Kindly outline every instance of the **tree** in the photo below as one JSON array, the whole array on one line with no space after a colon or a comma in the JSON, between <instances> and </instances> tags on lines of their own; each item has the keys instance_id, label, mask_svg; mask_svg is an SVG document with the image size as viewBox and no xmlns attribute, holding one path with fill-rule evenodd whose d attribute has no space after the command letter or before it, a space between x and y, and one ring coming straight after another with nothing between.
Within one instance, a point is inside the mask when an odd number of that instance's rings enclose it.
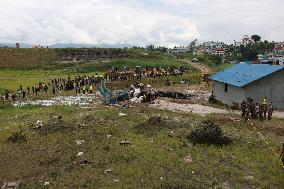
<instances>
[{"instance_id":1,"label":"tree","mask_svg":"<svg viewBox=\"0 0 284 189\"><path fill-rule=\"evenodd\" d=\"M192 41L189 46L190 51L193 51L195 46L196 46L198 40L196 39Z\"/></svg>"},{"instance_id":2,"label":"tree","mask_svg":"<svg viewBox=\"0 0 284 189\"><path fill-rule=\"evenodd\" d=\"M252 35L251 38L255 43L259 42L261 39L262 38L258 35Z\"/></svg>"},{"instance_id":3,"label":"tree","mask_svg":"<svg viewBox=\"0 0 284 189\"><path fill-rule=\"evenodd\" d=\"M152 51L156 48L155 47L154 45L151 45L147 46L147 49L151 51Z\"/></svg>"}]
</instances>

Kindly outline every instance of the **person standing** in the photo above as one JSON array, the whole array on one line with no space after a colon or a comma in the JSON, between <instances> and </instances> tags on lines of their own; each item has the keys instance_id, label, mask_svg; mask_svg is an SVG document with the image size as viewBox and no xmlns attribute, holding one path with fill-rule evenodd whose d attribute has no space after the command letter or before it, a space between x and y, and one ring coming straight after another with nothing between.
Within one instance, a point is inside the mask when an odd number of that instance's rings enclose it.
<instances>
[{"instance_id":1,"label":"person standing","mask_svg":"<svg viewBox=\"0 0 284 189\"><path fill-rule=\"evenodd\" d=\"M28 95L30 95L30 87L28 85L27 90Z\"/></svg>"},{"instance_id":2,"label":"person standing","mask_svg":"<svg viewBox=\"0 0 284 189\"><path fill-rule=\"evenodd\" d=\"M263 118L266 119L267 112L268 108L268 100L266 96L263 100Z\"/></svg>"},{"instance_id":3,"label":"person standing","mask_svg":"<svg viewBox=\"0 0 284 189\"><path fill-rule=\"evenodd\" d=\"M56 87L53 85L52 91L54 95L56 92Z\"/></svg>"},{"instance_id":4,"label":"person standing","mask_svg":"<svg viewBox=\"0 0 284 189\"><path fill-rule=\"evenodd\" d=\"M242 114L241 113L242 117L245 117L246 105L246 103L244 99L241 104L241 108Z\"/></svg>"},{"instance_id":5,"label":"person standing","mask_svg":"<svg viewBox=\"0 0 284 189\"><path fill-rule=\"evenodd\" d=\"M87 93L86 92L86 86L84 84L83 89L83 94Z\"/></svg>"},{"instance_id":6,"label":"person standing","mask_svg":"<svg viewBox=\"0 0 284 189\"><path fill-rule=\"evenodd\" d=\"M271 120L272 118L273 110L273 106L271 101L268 106L268 120Z\"/></svg>"},{"instance_id":7,"label":"person standing","mask_svg":"<svg viewBox=\"0 0 284 189\"><path fill-rule=\"evenodd\" d=\"M283 169L284 167L284 144L283 142L282 150L279 156L282 163Z\"/></svg>"},{"instance_id":8,"label":"person standing","mask_svg":"<svg viewBox=\"0 0 284 189\"><path fill-rule=\"evenodd\" d=\"M22 98L25 99L26 95L26 91L24 90L22 90Z\"/></svg>"},{"instance_id":9,"label":"person standing","mask_svg":"<svg viewBox=\"0 0 284 189\"><path fill-rule=\"evenodd\" d=\"M92 83L89 88L89 93L92 94L93 90L93 88Z\"/></svg>"},{"instance_id":10,"label":"person standing","mask_svg":"<svg viewBox=\"0 0 284 189\"><path fill-rule=\"evenodd\" d=\"M33 85L32 88L32 92L34 96L35 93L35 86Z\"/></svg>"}]
</instances>

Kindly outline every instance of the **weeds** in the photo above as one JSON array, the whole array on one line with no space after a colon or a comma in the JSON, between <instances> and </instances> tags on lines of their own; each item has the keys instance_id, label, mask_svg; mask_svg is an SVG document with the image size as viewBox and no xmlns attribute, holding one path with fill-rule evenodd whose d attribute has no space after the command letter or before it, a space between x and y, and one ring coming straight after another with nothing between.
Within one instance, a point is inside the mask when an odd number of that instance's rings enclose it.
<instances>
[{"instance_id":1,"label":"weeds","mask_svg":"<svg viewBox=\"0 0 284 189\"><path fill-rule=\"evenodd\" d=\"M230 143L230 139L224 135L219 125L208 120L206 120L196 129L190 132L189 137L190 141L194 143L195 145L196 143L203 144L209 144L222 145L226 145Z\"/></svg>"},{"instance_id":2,"label":"weeds","mask_svg":"<svg viewBox=\"0 0 284 189\"><path fill-rule=\"evenodd\" d=\"M19 144L28 142L27 141L27 137L23 131L21 129L20 131L16 131L11 134L7 139L7 142L17 143Z\"/></svg>"}]
</instances>

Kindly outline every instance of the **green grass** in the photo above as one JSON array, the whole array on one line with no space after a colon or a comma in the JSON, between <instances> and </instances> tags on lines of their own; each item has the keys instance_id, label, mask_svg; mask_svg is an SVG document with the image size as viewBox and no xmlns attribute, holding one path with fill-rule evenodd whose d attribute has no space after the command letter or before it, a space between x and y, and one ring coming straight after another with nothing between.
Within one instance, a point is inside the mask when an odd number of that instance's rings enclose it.
<instances>
[{"instance_id":1,"label":"green grass","mask_svg":"<svg viewBox=\"0 0 284 189\"><path fill-rule=\"evenodd\" d=\"M0 49L0 68L4 68L23 69L29 69L34 67L38 67L45 64L49 64L59 59L58 55L54 49L8 49L2 48L4 49Z\"/></svg>"},{"instance_id":2,"label":"green grass","mask_svg":"<svg viewBox=\"0 0 284 189\"><path fill-rule=\"evenodd\" d=\"M13 69L4 69L0 70L0 93L4 93L6 90L10 90L14 91L19 88L20 85L22 85L26 88L35 84L39 82L43 82L48 83L50 79L57 78L66 78L69 76L73 77L77 75L93 75L96 73L103 75L109 69L113 67L117 67L121 69L126 66L130 68L135 68L135 66L140 66L144 67L148 66L157 67L155 66L168 67L177 67L181 65L186 67L189 69L193 68L189 65L184 63L178 62L175 58L166 56L160 53L151 55L141 58L125 58L115 59L111 61L107 62L97 61L92 62L68 63L59 63L59 62L46 65L42 65L41 67L36 67L32 69L17 70ZM198 83L197 78L200 77L196 74L188 74L183 77L169 77L173 82L180 83L181 78L187 79L191 79L194 83ZM156 84L160 83L158 79L149 79L149 83ZM145 79L140 82L148 82L148 79Z\"/></svg>"},{"instance_id":3,"label":"green grass","mask_svg":"<svg viewBox=\"0 0 284 189\"><path fill-rule=\"evenodd\" d=\"M250 123L234 122L224 115L210 115L204 118L190 113L172 112L153 109L143 105L127 109L119 107L108 107L101 105L95 105L91 108L87 109L76 107L61 106L45 107L34 106L22 108L15 108L7 104L0 104L0 186L5 179L9 181L20 180L23 188L44 188L43 183L49 180L51 188L198 188L222 188L225 182L231 188L284 188L284 172L279 160L261 139ZM161 66L166 67L177 66L181 63L174 58L157 52L151 52L147 55L143 55L141 50L133 50L128 58L117 59L110 62L88 62L64 64L55 63L32 69L4 69L0 70L0 93L8 89L14 91L22 84L25 88L41 81L46 83L50 78L73 76L80 74L90 75L98 72L102 74L110 67ZM203 145L192 145L187 135L206 118L219 124L226 135L232 140L232 144L225 146ZM280 142L284 140L283 132L284 119L274 119L268 122L253 122L267 139L276 152L281 146ZM63 116L62 127L44 132L34 129L36 121L42 120L44 127L50 122L51 116ZM200 73L189 73L181 77L168 76L168 77L177 87L182 79L188 79L197 84L200 80ZM156 87L164 87L167 77L138 80ZM120 89L129 87L132 81L114 82L109 84L111 89ZM165 122L158 123L155 127L148 125L148 119L153 116L160 116ZM193 159L194 163L186 163L182 158L190 153ZM120 146L121 140L130 140L132 146ZM85 144L79 145L75 144L75 140L85 140ZM254 176L251 181L244 180L244 176ZM76 157L78 152L84 152L84 156ZM90 161L85 165L79 165L84 160ZM226 65L218 65L217 69L223 69ZM119 112L128 114L120 118ZM108 174L103 172L108 169L112 169ZM145 133L141 127L146 124ZM59 127L55 123L52 127ZM106 135L111 135L110 139Z\"/></svg>"},{"instance_id":4,"label":"green grass","mask_svg":"<svg viewBox=\"0 0 284 189\"><path fill-rule=\"evenodd\" d=\"M0 151L5 153L0 153L0 182L6 178L22 180L23 188L41 188L46 181L50 181L50 188L199 188L214 188L226 182L232 188L244 188L253 186L257 188L282 188L284 184L284 177L283 170L278 159L274 155L260 139L255 131L248 124L236 123L231 123L219 115L209 116L211 120L217 122L228 136L232 139L233 143L227 146L199 145L192 146L187 137L188 133L205 118L190 114L161 111L149 108L138 107L129 109L103 107L88 110L75 107L58 106L60 107L5 108L0 115ZM33 129L37 120L43 120L44 126L52 115L62 115L64 124L73 126L74 128L43 134ZM165 126L161 125L153 129L150 135L138 132L136 128L140 123L147 122L148 118L153 116L159 116L173 124ZM281 146L279 140L284 138L269 131L261 131L269 140L274 150ZM27 139L26 143L14 143L6 141L14 132L20 128ZM194 163L185 163L183 157L189 154L193 157ZM120 146L120 142L125 139L131 141L132 146ZM283 125L283 120L272 120L272 122L259 124L274 124ZM74 144L77 139L82 139L86 142L81 145ZM77 164L84 159L93 163L83 165ZM254 176L250 183L243 178L249 175ZM118 117L119 112L127 113L125 117ZM76 157L78 152L84 152L83 157ZM110 173L102 173L108 169L112 169ZM84 123L84 127L76 127L82 123ZM173 137L168 135L173 131ZM154 143L148 142L153 139ZM107 135L112 135L108 139ZM118 182L113 181L118 178Z\"/></svg>"}]
</instances>

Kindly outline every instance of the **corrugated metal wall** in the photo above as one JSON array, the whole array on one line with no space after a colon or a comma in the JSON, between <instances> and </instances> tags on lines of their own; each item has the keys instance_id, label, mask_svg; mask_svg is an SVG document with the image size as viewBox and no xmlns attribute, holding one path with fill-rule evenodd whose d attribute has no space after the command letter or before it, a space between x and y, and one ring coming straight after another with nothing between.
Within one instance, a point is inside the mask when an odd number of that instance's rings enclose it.
<instances>
[{"instance_id":1,"label":"corrugated metal wall","mask_svg":"<svg viewBox=\"0 0 284 189\"><path fill-rule=\"evenodd\" d=\"M214 81L214 83L213 92L217 99L221 101L226 104L230 105L235 102L240 104L243 100L249 97L253 99L254 99L255 102L262 102L263 98L267 97L273 104L276 110L277 109L284 109L284 70L277 72L270 75L264 78L251 83L250 84L246 86L241 88L228 85L228 90L226 93L225 88L225 84L223 83L218 82Z\"/></svg>"}]
</instances>

